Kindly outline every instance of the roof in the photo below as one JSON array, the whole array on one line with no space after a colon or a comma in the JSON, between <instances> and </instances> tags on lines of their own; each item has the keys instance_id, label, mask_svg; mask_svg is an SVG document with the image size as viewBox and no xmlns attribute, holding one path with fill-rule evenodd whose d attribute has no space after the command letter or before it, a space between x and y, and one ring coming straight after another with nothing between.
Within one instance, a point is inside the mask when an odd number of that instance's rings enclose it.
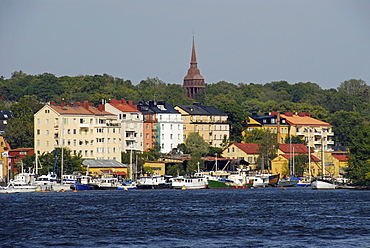
<instances>
[{"instance_id":1,"label":"roof","mask_svg":"<svg viewBox=\"0 0 370 248\"><path fill-rule=\"evenodd\" d=\"M129 105L120 103L119 104L109 103L108 104L114 107L122 112L139 112L140 114L140 111L134 108Z\"/></svg>"},{"instance_id":2,"label":"roof","mask_svg":"<svg viewBox=\"0 0 370 248\"><path fill-rule=\"evenodd\" d=\"M279 147L280 150L285 153L295 153L299 154L300 153L304 153L308 154L309 152L308 147L303 144L280 144Z\"/></svg>"},{"instance_id":3,"label":"roof","mask_svg":"<svg viewBox=\"0 0 370 248\"><path fill-rule=\"evenodd\" d=\"M287 122L291 125L300 125L305 126L303 125L320 126L331 126L330 124L316 119L309 116L305 114L299 113L298 115L288 114L282 114L280 115L281 117L286 119Z\"/></svg>"},{"instance_id":4,"label":"roof","mask_svg":"<svg viewBox=\"0 0 370 248\"><path fill-rule=\"evenodd\" d=\"M333 157L340 161L344 161L343 162L348 160L347 155L332 155L332 157Z\"/></svg>"},{"instance_id":5,"label":"roof","mask_svg":"<svg viewBox=\"0 0 370 248\"><path fill-rule=\"evenodd\" d=\"M213 106L204 106L197 103L196 104L190 105L178 105L176 106L180 108L191 115L212 115L227 116L227 114L217 108Z\"/></svg>"},{"instance_id":6,"label":"roof","mask_svg":"<svg viewBox=\"0 0 370 248\"><path fill-rule=\"evenodd\" d=\"M252 143L234 143L229 146L229 147L233 145L234 145L244 152L248 154L256 154L260 153L258 151L259 147L258 144Z\"/></svg>"},{"instance_id":7,"label":"roof","mask_svg":"<svg viewBox=\"0 0 370 248\"><path fill-rule=\"evenodd\" d=\"M84 165L89 167L90 168L125 168L129 167L127 165L122 163L115 160L101 160L85 159L83 162Z\"/></svg>"},{"instance_id":8,"label":"roof","mask_svg":"<svg viewBox=\"0 0 370 248\"><path fill-rule=\"evenodd\" d=\"M278 156L281 156L287 159L288 160L292 159L293 158L293 154L281 154ZM321 161L320 159L315 156L311 154L310 157L311 157L311 161L313 162L317 162ZM294 157L298 156L299 155L305 155L303 154L296 154L298 155L294 155ZM306 154L307 156L308 158L308 154Z\"/></svg>"},{"instance_id":9,"label":"roof","mask_svg":"<svg viewBox=\"0 0 370 248\"><path fill-rule=\"evenodd\" d=\"M101 110L95 107L88 105L89 106L73 105L49 105L49 107L53 109L56 112L62 115L103 115L107 116L108 115L115 116L115 115L111 113L104 110Z\"/></svg>"},{"instance_id":10,"label":"roof","mask_svg":"<svg viewBox=\"0 0 370 248\"><path fill-rule=\"evenodd\" d=\"M157 113L155 114L163 113L167 113L180 114L180 112L176 110L170 105L164 101L157 101L159 102L153 101L144 102L146 101L140 101L137 106L138 110L140 110L140 112L147 113Z\"/></svg>"}]
</instances>

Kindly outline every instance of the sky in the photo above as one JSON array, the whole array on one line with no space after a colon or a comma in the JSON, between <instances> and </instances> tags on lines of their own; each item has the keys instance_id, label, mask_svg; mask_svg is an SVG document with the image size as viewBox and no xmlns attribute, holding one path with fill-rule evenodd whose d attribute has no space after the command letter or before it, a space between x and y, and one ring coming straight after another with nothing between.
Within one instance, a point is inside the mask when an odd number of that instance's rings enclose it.
<instances>
[{"instance_id":1,"label":"sky","mask_svg":"<svg viewBox=\"0 0 370 248\"><path fill-rule=\"evenodd\" d=\"M315 82L324 89L339 87L341 82L351 79L362 79L370 86L370 1L364 0L224 0L100 0L0 0L0 76L10 78L13 72L21 70L28 74L35 75L47 72L60 76L107 74L130 81L135 85L147 78L158 78L164 82L182 84L190 64L192 39L194 35L198 67L207 84L223 81L236 84L241 83L256 83L263 84L275 81L285 80L292 84L300 82Z\"/></svg>"}]
</instances>

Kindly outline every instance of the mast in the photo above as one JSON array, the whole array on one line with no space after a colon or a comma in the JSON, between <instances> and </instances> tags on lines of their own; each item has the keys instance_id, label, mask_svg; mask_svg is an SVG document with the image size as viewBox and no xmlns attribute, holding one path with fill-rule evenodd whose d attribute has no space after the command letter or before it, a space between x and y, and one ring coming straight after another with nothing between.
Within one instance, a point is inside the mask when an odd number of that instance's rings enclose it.
<instances>
[{"instance_id":1,"label":"mast","mask_svg":"<svg viewBox=\"0 0 370 248\"><path fill-rule=\"evenodd\" d=\"M324 144L323 137L324 139L323 134L323 130L321 134L322 142L322 179L326 178L325 177L324 173L325 175L324 165L325 167L324 162Z\"/></svg>"},{"instance_id":2,"label":"mast","mask_svg":"<svg viewBox=\"0 0 370 248\"><path fill-rule=\"evenodd\" d=\"M309 178L310 182L311 180L311 161L310 146L310 138L311 140L310 135L310 127L308 130L308 162Z\"/></svg>"}]
</instances>

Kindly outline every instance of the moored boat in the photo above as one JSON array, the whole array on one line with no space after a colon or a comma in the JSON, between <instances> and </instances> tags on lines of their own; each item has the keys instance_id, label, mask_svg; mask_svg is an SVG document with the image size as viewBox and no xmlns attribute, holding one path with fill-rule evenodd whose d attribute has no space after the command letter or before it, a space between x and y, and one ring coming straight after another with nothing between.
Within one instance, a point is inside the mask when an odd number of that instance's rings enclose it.
<instances>
[{"instance_id":1,"label":"moored boat","mask_svg":"<svg viewBox=\"0 0 370 248\"><path fill-rule=\"evenodd\" d=\"M334 182L327 180L318 179L314 181L311 184L311 188L314 189L336 189L337 187Z\"/></svg>"},{"instance_id":2,"label":"moored boat","mask_svg":"<svg viewBox=\"0 0 370 248\"><path fill-rule=\"evenodd\" d=\"M294 177L285 177L280 179L277 185L279 187L293 187L297 186L297 185L299 181L299 179L295 179Z\"/></svg>"},{"instance_id":3,"label":"moored boat","mask_svg":"<svg viewBox=\"0 0 370 248\"><path fill-rule=\"evenodd\" d=\"M232 180L219 178L221 179L208 179L208 187L211 189L220 189L227 188L231 189L246 188L251 188L253 185L253 181L251 180L247 183L239 183Z\"/></svg>"},{"instance_id":4,"label":"moored boat","mask_svg":"<svg viewBox=\"0 0 370 248\"><path fill-rule=\"evenodd\" d=\"M24 182L20 181L12 181L5 187L1 187L0 189L0 193L14 193L31 192L35 192L37 188L37 186L28 184Z\"/></svg>"},{"instance_id":5,"label":"moored boat","mask_svg":"<svg viewBox=\"0 0 370 248\"><path fill-rule=\"evenodd\" d=\"M137 183L137 188L140 189L167 189L171 187L170 178L172 177L168 176L153 175L151 176L145 177L141 177Z\"/></svg>"},{"instance_id":6,"label":"moored boat","mask_svg":"<svg viewBox=\"0 0 370 248\"><path fill-rule=\"evenodd\" d=\"M180 177L172 178L171 181L171 187L174 189L205 189L207 186L207 179L204 177L188 177L178 176Z\"/></svg>"}]
</instances>

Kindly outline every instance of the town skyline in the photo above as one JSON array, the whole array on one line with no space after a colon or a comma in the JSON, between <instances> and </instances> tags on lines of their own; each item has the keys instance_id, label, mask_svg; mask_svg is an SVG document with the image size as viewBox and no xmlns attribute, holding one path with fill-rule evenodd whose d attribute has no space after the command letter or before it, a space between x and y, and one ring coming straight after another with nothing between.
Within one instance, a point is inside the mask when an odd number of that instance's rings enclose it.
<instances>
[{"instance_id":1,"label":"town skyline","mask_svg":"<svg viewBox=\"0 0 370 248\"><path fill-rule=\"evenodd\" d=\"M368 2L334 1L315 2L309 1L260 2L250 1L207 1L183 3L160 0L153 3L149 1L132 2L128 1L89 2L85 1L17 1L0 1L0 32L4 34L0 38L0 51L3 55L0 59L0 75L8 79L13 72L21 70L28 74L40 74L47 72L60 76L67 76L106 74L129 80L135 85L149 77L158 78L167 83L181 84L189 66L192 40L194 31L198 65L206 84L210 84L224 81L236 84L241 83L254 83L263 84L275 81L285 80L291 84L310 81L319 85L323 88L337 88L342 82L352 78L361 79L368 83L370 79L368 68L370 61L370 50L368 46L370 21L366 11L370 6Z\"/></svg>"}]
</instances>

